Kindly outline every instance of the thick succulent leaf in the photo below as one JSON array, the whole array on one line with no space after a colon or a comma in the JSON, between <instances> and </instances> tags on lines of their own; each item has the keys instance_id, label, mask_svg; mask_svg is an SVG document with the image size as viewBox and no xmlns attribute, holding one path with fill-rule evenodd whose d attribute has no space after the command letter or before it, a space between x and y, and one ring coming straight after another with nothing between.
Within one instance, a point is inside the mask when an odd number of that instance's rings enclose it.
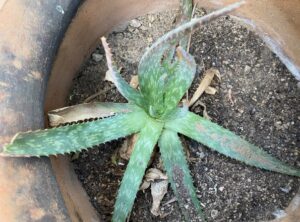
<instances>
[{"instance_id":1,"label":"thick succulent leaf","mask_svg":"<svg viewBox=\"0 0 300 222\"><path fill-rule=\"evenodd\" d=\"M117 113L125 113L134 111L136 108L136 106L131 104L125 103L100 102L95 102L93 103L87 103L61 108L48 112L49 122L51 127L57 126L61 124L80 121L80 120L84 120L96 118L102 118L107 117L113 115Z\"/></svg>"},{"instance_id":2,"label":"thick succulent leaf","mask_svg":"<svg viewBox=\"0 0 300 222\"><path fill-rule=\"evenodd\" d=\"M175 71L167 80L167 82L165 88L164 100L165 106L165 112L168 113L175 108L178 104L182 97L191 85L195 75L196 69L196 64L194 58L181 47L178 47L177 50L176 63L177 63Z\"/></svg>"},{"instance_id":3,"label":"thick succulent leaf","mask_svg":"<svg viewBox=\"0 0 300 222\"><path fill-rule=\"evenodd\" d=\"M189 137L221 153L225 155L235 159L243 162L249 165L261 168L268 170L290 175L296 176L300 176L300 170L290 166L273 157L265 151L257 146L253 145L236 135L230 131L204 118L190 112L188 112L185 116L173 120L169 120L165 125L166 128L171 129Z\"/></svg>"},{"instance_id":4,"label":"thick succulent leaf","mask_svg":"<svg viewBox=\"0 0 300 222\"><path fill-rule=\"evenodd\" d=\"M111 74L111 76L113 80L113 82L120 93L130 102L132 102L139 106L143 107L143 98L139 91L133 88L124 80L120 74L119 70L117 69L113 63L112 56L112 54L105 37L102 37L101 40L105 51L108 68Z\"/></svg>"},{"instance_id":5,"label":"thick succulent leaf","mask_svg":"<svg viewBox=\"0 0 300 222\"><path fill-rule=\"evenodd\" d=\"M124 222L131 210L137 193L146 169L147 165L149 161L155 145L157 142L162 130L163 124L150 119L149 120L139 134L128 164L119 189L117 199L115 205L112 222Z\"/></svg>"},{"instance_id":6,"label":"thick succulent leaf","mask_svg":"<svg viewBox=\"0 0 300 222\"><path fill-rule=\"evenodd\" d=\"M209 22L214 19L218 17L228 13L239 7L243 3L239 2L228 6L222 9L209 14L198 19L194 19L189 22L179 26L163 36L156 41L144 54L141 59L138 70L140 87L141 92L143 96L147 102L146 107L147 111L151 116L155 117L159 117L164 111L163 95L164 91L164 87L165 81L170 73L166 72L164 68L162 68L162 63L164 63L164 55L168 54L166 64L171 66L172 52L174 51L174 47L193 29L199 28L202 25Z\"/></svg>"},{"instance_id":7,"label":"thick succulent leaf","mask_svg":"<svg viewBox=\"0 0 300 222\"><path fill-rule=\"evenodd\" d=\"M158 47L150 54L145 53L140 62L138 70L139 76L139 82L141 91L144 96L149 103L148 104L151 110L149 112L150 114L159 116L161 111L163 110L163 100L164 88L165 80L169 74L173 73L172 69L176 66L172 62L176 48L177 43L178 45L179 40L168 42L160 47ZM184 23L190 20L192 14L192 10L193 6L192 0L181 0L181 5L182 17L180 22ZM182 47L186 48L188 41L189 37L187 35L181 39L181 43L185 46Z\"/></svg>"},{"instance_id":8,"label":"thick succulent leaf","mask_svg":"<svg viewBox=\"0 0 300 222\"><path fill-rule=\"evenodd\" d=\"M147 117L144 111L136 112L121 114L106 118L87 122L64 126L56 128L17 134L14 138L11 143L5 146L2 155L17 156L45 156L75 152L112 140L120 138L138 132L144 125Z\"/></svg>"},{"instance_id":9,"label":"thick succulent leaf","mask_svg":"<svg viewBox=\"0 0 300 222\"><path fill-rule=\"evenodd\" d=\"M168 74L162 65L162 61L164 54L170 45L165 45L155 51L150 55L142 57L139 64L138 70L140 90L143 96L147 102L148 112L150 115L155 117L160 115L163 111L163 97L165 80Z\"/></svg>"},{"instance_id":10,"label":"thick succulent leaf","mask_svg":"<svg viewBox=\"0 0 300 222\"><path fill-rule=\"evenodd\" d=\"M201 208L200 203L197 198L191 175L188 166L181 142L176 132L169 130L164 130L159 140L159 145L164 168L166 171L173 190L179 202L182 211L185 217L186 221L203 221L204 219ZM188 205L188 207L185 206Z\"/></svg>"},{"instance_id":11,"label":"thick succulent leaf","mask_svg":"<svg viewBox=\"0 0 300 222\"><path fill-rule=\"evenodd\" d=\"M193 0L182 0L180 1L181 7L181 15L182 13L181 23L185 23L191 20L193 12ZM187 35L180 40L180 46L185 49L187 49L189 40L189 36Z\"/></svg>"},{"instance_id":12,"label":"thick succulent leaf","mask_svg":"<svg viewBox=\"0 0 300 222\"><path fill-rule=\"evenodd\" d=\"M180 10L181 10L179 23L182 24L183 24L190 21L192 17L193 11L193 0L181 0L180 3ZM164 62L170 65L173 59L176 48L176 47L177 44L179 43L175 44L167 50L166 56ZM185 35L180 41L179 45L184 49L187 49L190 37L189 35Z\"/></svg>"}]
</instances>

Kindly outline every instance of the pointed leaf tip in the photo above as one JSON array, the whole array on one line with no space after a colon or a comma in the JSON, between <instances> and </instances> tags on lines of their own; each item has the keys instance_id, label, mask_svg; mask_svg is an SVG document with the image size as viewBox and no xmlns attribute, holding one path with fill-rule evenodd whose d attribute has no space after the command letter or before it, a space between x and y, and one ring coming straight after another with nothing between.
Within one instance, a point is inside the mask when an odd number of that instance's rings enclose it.
<instances>
[{"instance_id":1,"label":"pointed leaf tip","mask_svg":"<svg viewBox=\"0 0 300 222\"><path fill-rule=\"evenodd\" d=\"M162 124L149 119L145 126L139 134L128 164L119 189L114 209L113 217L112 222L124 222L131 210L137 193L146 169L147 165L149 161L155 145L156 144L160 134L163 126Z\"/></svg>"},{"instance_id":2,"label":"pointed leaf tip","mask_svg":"<svg viewBox=\"0 0 300 222\"><path fill-rule=\"evenodd\" d=\"M132 102L139 106L143 107L144 105L143 99L141 95L137 90L133 88L124 80L120 74L119 70L115 67L112 57L112 54L108 44L105 37L101 37L102 44L104 48L108 67L109 71L110 71L113 82L120 93L130 102Z\"/></svg>"},{"instance_id":3,"label":"pointed leaf tip","mask_svg":"<svg viewBox=\"0 0 300 222\"><path fill-rule=\"evenodd\" d=\"M290 166L286 164L272 156L262 149L248 142L236 135L232 132L208 120L193 113L189 112L183 117L175 120L171 120L165 124L166 128L174 130L199 142L207 146L212 149L217 151L225 155L245 163L249 165L264 169L281 173L289 175L296 176L300 177L300 169Z\"/></svg>"},{"instance_id":4,"label":"pointed leaf tip","mask_svg":"<svg viewBox=\"0 0 300 222\"><path fill-rule=\"evenodd\" d=\"M192 176L191 176L181 142L176 132L169 130L165 129L162 134L159 140L159 146L163 163L173 190L179 202L182 212L185 217L186 221L204 221L204 216L202 212L201 206L196 194L193 184Z\"/></svg>"},{"instance_id":5,"label":"pointed leaf tip","mask_svg":"<svg viewBox=\"0 0 300 222\"><path fill-rule=\"evenodd\" d=\"M46 156L74 152L79 151L85 148L89 148L111 140L126 136L138 132L144 125L147 117L146 117L144 112L135 112L129 113L121 114L106 118L93 121L70 125L49 129L23 133L17 134L14 138L11 143L5 146L3 151L3 155L18 156Z\"/></svg>"}]
</instances>

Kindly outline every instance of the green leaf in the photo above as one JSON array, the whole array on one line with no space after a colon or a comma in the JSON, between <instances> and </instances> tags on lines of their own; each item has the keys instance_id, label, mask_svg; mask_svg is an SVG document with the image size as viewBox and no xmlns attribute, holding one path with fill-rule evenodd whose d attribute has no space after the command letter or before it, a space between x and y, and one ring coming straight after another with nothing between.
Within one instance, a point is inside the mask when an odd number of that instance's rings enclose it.
<instances>
[{"instance_id":1,"label":"green leaf","mask_svg":"<svg viewBox=\"0 0 300 222\"><path fill-rule=\"evenodd\" d=\"M164 100L165 106L165 112L168 113L176 107L180 101L182 97L191 85L195 75L196 69L196 64L194 58L181 47L178 47L177 50L176 62L177 64L174 73L170 75L167 81L165 88Z\"/></svg>"},{"instance_id":2,"label":"green leaf","mask_svg":"<svg viewBox=\"0 0 300 222\"><path fill-rule=\"evenodd\" d=\"M149 120L139 134L128 164L120 186L114 210L112 222L124 222L131 210L138 190L145 172L145 170L149 161L155 145L161 133L163 124L150 119Z\"/></svg>"},{"instance_id":3,"label":"green leaf","mask_svg":"<svg viewBox=\"0 0 300 222\"><path fill-rule=\"evenodd\" d=\"M193 0L182 0L180 1L181 9L181 15L182 13L181 23L183 24L191 20L193 12ZM180 40L180 46L185 49L187 49L189 40L189 36L187 35Z\"/></svg>"},{"instance_id":4,"label":"green leaf","mask_svg":"<svg viewBox=\"0 0 300 222\"><path fill-rule=\"evenodd\" d=\"M194 19L191 21L180 26L166 34L157 40L144 54L141 59L138 69L140 89L143 96L147 103L145 106L146 110L151 117L158 118L163 114L165 110L164 105L164 86L166 81L171 73L168 73L168 69L172 69L172 65L171 62L174 49L178 42L184 38L190 33L192 29L198 28L202 25L209 22L214 19L225 14L226 14L239 7L243 3L239 2L228 6L222 9L209 14L198 19ZM166 65L171 67L166 69L162 67L162 64Z\"/></svg>"},{"instance_id":5,"label":"green leaf","mask_svg":"<svg viewBox=\"0 0 300 222\"><path fill-rule=\"evenodd\" d=\"M256 146L251 144L228 130L218 125L195 114L188 112L184 117L176 118L178 119L168 121L165 125L166 128L171 129L189 137L221 153L225 155L243 162L249 165L261 168L268 170L290 175L296 176L300 176L300 170L290 166L273 157L262 149Z\"/></svg>"},{"instance_id":6,"label":"green leaf","mask_svg":"<svg viewBox=\"0 0 300 222\"><path fill-rule=\"evenodd\" d=\"M192 17L193 11L193 1L191 0L181 0L180 3L180 11L181 9L180 18L180 24L183 24L190 21ZM171 63L173 59L176 48L176 45L178 45L178 42L172 46L167 50L165 60L164 62L167 64L171 64ZM188 44L190 37L187 33L180 41L179 45L184 49L187 49Z\"/></svg>"},{"instance_id":7,"label":"green leaf","mask_svg":"<svg viewBox=\"0 0 300 222\"><path fill-rule=\"evenodd\" d=\"M126 136L137 132L144 126L146 118L146 114L143 110L139 112L120 114L110 117L89 122L64 126L56 128L17 134L10 144L5 146L2 155L17 156L45 156L75 152L112 140Z\"/></svg>"},{"instance_id":8,"label":"green leaf","mask_svg":"<svg viewBox=\"0 0 300 222\"><path fill-rule=\"evenodd\" d=\"M108 68L111 74L111 76L115 85L120 93L130 102L132 102L142 107L144 106L143 99L142 94L141 96L140 92L133 88L124 80L120 74L120 73L113 63L112 56L112 54L105 37L102 37L101 40L105 51Z\"/></svg>"},{"instance_id":9,"label":"green leaf","mask_svg":"<svg viewBox=\"0 0 300 222\"><path fill-rule=\"evenodd\" d=\"M161 58L157 58L154 56L158 55L162 58L162 54L156 54L150 58L148 58L147 62L140 63L141 68L139 73L140 87L142 92L144 96L148 102L149 110L149 114L154 117L158 117L162 115L168 115L170 111L174 109L178 104L183 95L187 91L191 84L194 78L196 70L196 64L194 58L181 47L177 47L176 52L177 55L175 61L171 64L167 63L161 64ZM145 67L149 65L149 67Z\"/></svg>"},{"instance_id":10,"label":"green leaf","mask_svg":"<svg viewBox=\"0 0 300 222\"><path fill-rule=\"evenodd\" d=\"M159 145L164 168L166 171L173 190L179 202L182 211L185 217L186 221L194 221L196 218L198 222L204 219L201 208L200 203L197 198L191 175L190 174L188 166L181 142L176 132L169 130L164 130L159 140ZM188 205L188 208L185 206Z\"/></svg>"},{"instance_id":11,"label":"green leaf","mask_svg":"<svg viewBox=\"0 0 300 222\"><path fill-rule=\"evenodd\" d=\"M162 60L165 53L169 46L166 45L156 50L151 54L147 54L147 56L143 56L140 61L138 69L139 81L140 90L143 96L147 102L148 112L151 116L156 117L161 115L163 111L163 97L165 80L168 74L162 66Z\"/></svg>"},{"instance_id":12,"label":"green leaf","mask_svg":"<svg viewBox=\"0 0 300 222\"><path fill-rule=\"evenodd\" d=\"M141 59L139 65L138 69L140 90L146 100L147 100L149 109L149 114L154 117L160 116L164 110L164 87L167 80L174 72L177 66L177 62L172 62L178 41L178 39L175 41L171 41L167 42L163 45L161 45L153 50L149 53L146 52ZM192 1L190 0L183 0L185 1L182 6L182 11L187 12L186 4ZM182 63L180 61L180 66Z\"/></svg>"}]
</instances>

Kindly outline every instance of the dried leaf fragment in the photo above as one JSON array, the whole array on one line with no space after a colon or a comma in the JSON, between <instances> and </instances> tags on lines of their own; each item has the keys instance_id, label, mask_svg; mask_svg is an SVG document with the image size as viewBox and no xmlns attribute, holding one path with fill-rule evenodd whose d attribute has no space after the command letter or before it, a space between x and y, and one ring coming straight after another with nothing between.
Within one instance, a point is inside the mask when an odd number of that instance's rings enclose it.
<instances>
[{"instance_id":1,"label":"dried leaf fragment","mask_svg":"<svg viewBox=\"0 0 300 222\"><path fill-rule=\"evenodd\" d=\"M234 107L236 100L233 96L232 90L231 87L228 91L227 95L226 96L228 99L232 107L233 105Z\"/></svg>"},{"instance_id":2,"label":"dried leaf fragment","mask_svg":"<svg viewBox=\"0 0 300 222\"><path fill-rule=\"evenodd\" d=\"M168 179L167 175L163 173L158 169L154 168L150 168L147 172L144 178L144 180L140 188L140 190L144 190L143 191L151 186L151 193L153 200L152 206L151 209L151 213L156 216L160 216L161 214L159 209L161 201L166 193L167 193L168 183Z\"/></svg>"},{"instance_id":3,"label":"dried leaf fragment","mask_svg":"<svg viewBox=\"0 0 300 222\"><path fill-rule=\"evenodd\" d=\"M206 106L203 102L199 101L198 100L195 104L195 105L199 105L203 107L203 117L206 119L211 120L212 118L208 115L207 111L207 107Z\"/></svg>"},{"instance_id":4,"label":"dried leaf fragment","mask_svg":"<svg viewBox=\"0 0 300 222\"><path fill-rule=\"evenodd\" d=\"M150 187L151 183L151 182L144 180L141 186L140 185L140 190L144 191Z\"/></svg>"},{"instance_id":5,"label":"dried leaf fragment","mask_svg":"<svg viewBox=\"0 0 300 222\"><path fill-rule=\"evenodd\" d=\"M153 200L152 206L150 211L153 215L158 216L161 214L160 209L160 204L163 198L167 192L168 185L168 181L166 180L161 180L163 181L156 182L152 182L151 185L151 193Z\"/></svg>"},{"instance_id":6,"label":"dried leaf fragment","mask_svg":"<svg viewBox=\"0 0 300 222\"><path fill-rule=\"evenodd\" d=\"M137 140L138 136L138 134L135 134L129 137L130 138L125 139L119 151L119 155L122 159L127 160L129 160L135 144Z\"/></svg>"},{"instance_id":7,"label":"dried leaf fragment","mask_svg":"<svg viewBox=\"0 0 300 222\"><path fill-rule=\"evenodd\" d=\"M217 91L217 89L213 87L209 86L205 89L205 93L212 95L216 95L215 94Z\"/></svg>"},{"instance_id":8,"label":"dried leaf fragment","mask_svg":"<svg viewBox=\"0 0 300 222\"><path fill-rule=\"evenodd\" d=\"M112 76L111 71L109 70L107 70L105 76L104 80L106 81L113 82L114 82Z\"/></svg>"},{"instance_id":9,"label":"dried leaf fragment","mask_svg":"<svg viewBox=\"0 0 300 222\"><path fill-rule=\"evenodd\" d=\"M107 117L113 115L117 112L129 112L129 108L125 103L121 105L116 105L112 103L104 103L99 102L95 103L85 103L77 105L61 108L48 112L49 124L51 127L55 127L61 124L63 124L71 122L76 122L81 120L85 120L93 118L100 118Z\"/></svg>"},{"instance_id":10,"label":"dried leaf fragment","mask_svg":"<svg viewBox=\"0 0 300 222\"><path fill-rule=\"evenodd\" d=\"M131 75L130 86L136 89L137 89L138 85L139 85L138 76L139 75Z\"/></svg>"},{"instance_id":11,"label":"dried leaf fragment","mask_svg":"<svg viewBox=\"0 0 300 222\"><path fill-rule=\"evenodd\" d=\"M207 70L206 70L204 74L204 78L201 81L197 89L191 99L189 103L189 106L193 105L207 89L210 85L215 75L220 79L220 74L218 70L214 68L212 68ZM212 91L212 89L208 89L211 91Z\"/></svg>"},{"instance_id":12,"label":"dried leaf fragment","mask_svg":"<svg viewBox=\"0 0 300 222\"><path fill-rule=\"evenodd\" d=\"M167 175L163 173L159 170L155 168L150 168L147 172L146 176L145 174L145 179L148 181L152 181L160 179L161 180L166 180L168 179Z\"/></svg>"}]
</instances>

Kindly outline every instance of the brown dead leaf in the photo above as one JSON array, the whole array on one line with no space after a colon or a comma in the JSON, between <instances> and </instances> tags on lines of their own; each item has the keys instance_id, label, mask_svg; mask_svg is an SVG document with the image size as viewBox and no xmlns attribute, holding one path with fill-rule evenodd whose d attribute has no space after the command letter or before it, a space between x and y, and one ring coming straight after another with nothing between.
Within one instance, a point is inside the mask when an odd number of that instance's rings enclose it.
<instances>
[{"instance_id":1,"label":"brown dead leaf","mask_svg":"<svg viewBox=\"0 0 300 222\"><path fill-rule=\"evenodd\" d=\"M233 96L232 90L231 87L228 91L227 96L226 96L231 104L231 106L234 106L236 101Z\"/></svg>"},{"instance_id":2,"label":"brown dead leaf","mask_svg":"<svg viewBox=\"0 0 300 222\"><path fill-rule=\"evenodd\" d=\"M107 69L104 80L106 81L110 81L110 82L114 83L112 76L111 70L109 69L108 71ZM122 68L120 68L119 67L118 72L121 72Z\"/></svg>"},{"instance_id":3,"label":"brown dead leaf","mask_svg":"<svg viewBox=\"0 0 300 222\"><path fill-rule=\"evenodd\" d=\"M147 172L145 176L145 180L150 181L150 182L156 180L160 179L165 180L169 179L168 178L167 175L163 173L158 169L154 168L150 168Z\"/></svg>"},{"instance_id":4,"label":"brown dead leaf","mask_svg":"<svg viewBox=\"0 0 300 222\"><path fill-rule=\"evenodd\" d=\"M119 155L122 159L129 160L129 159L134 148L134 146L137 140L138 136L138 134L134 134L128 138L125 139L120 149L119 150Z\"/></svg>"},{"instance_id":5,"label":"brown dead leaf","mask_svg":"<svg viewBox=\"0 0 300 222\"><path fill-rule=\"evenodd\" d=\"M113 110L109 109L104 106L103 107L99 106L100 105L96 106L95 105L91 103L87 104L88 103L84 103L82 104L61 108L48 112L49 121L49 125L53 127L57 126L61 124L72 122L76 122L80 120L83 120L93 118L97 118L106 117L110 116L114 114Z\"/></svg>"},{"instance_id":6,"label":"brown dead leaf","mask_svg":"<svg viewBox=\"0 0 300 222\"><path fill-rule=\"evenodd\" d=\"M209 86L205 89L205 93L212 95L216 95L215 94L217 91L217 89L213 87Z\"/></svg>"},{"instance_id":7,"label":"brown dead leaf","mask_svg":"<svg viewBox=\"0 0 300 222\"><path fill-rule=\"evenodd\" d=\"M212 68L207 70L206 70L204 74L204 78L201 81L197 89L191 99L189 103L189 106L193 105L200 97L210 85L215 75L216 76L220 79L220 74L218 70L214 68Z\"/></svg>"},{"instance_id":8,"label":"brown dead leaf","mask_svg":"<svg viewBox=\"0 0 300 222\"><path fill-rule=\"evenodd\" d=\"M138 85L139 85L138 76L139 75L131 75L130 86L136 89L137 89Z\"/></svg>"},{"instance_id":9,"label":"brown dead leaf","mask_svg":"<svg viewBox=\"0 0 300 222\"><path fill-rule=\"evenodd\" d=\"M160 209L160 204L163 198L167 192L168 186L168 181L166 180L161 180L163 181L156 182L152 182L151 185L151 193L153 200L151 210L150 209L151 213L155 216L159 216L161 214Z\"/></svg>"},{"instance_id":10,"label":"brown dead leaf","mask_svg":"<svg viewBox=\"0 0 300 222\"><path fill-rule=\"evenodd\" d=\"M173 198L163 204L162 206L165 206L177 201L177 199L178 198L174 197Z\"/></svg>"},{"instance_id":11,"label":"brown dead leaf","mask_svg":"<svg viewBox=\"0 0 300 222\"><path fill-rule=\"evenodd\" d=\"M203 102L199 101L198 100L198 104L203 107L203 117L209 120L213 119L208 115L206 106Z\"/></svg>"},{"instance_id":12,"label":"brown dead leaf","mask_svg":"<svg viewBox=\"0 0 300 222\"><path fill-rule=\"evenodd\" d=\"M110 70L107 70L105 76L104 80L107 81L113 82L113 80L112 75Z\"/></svg>"},{"instance_id":13,"label":"brown dead leaf","mask_svg":"<svg viewBox=\"0 0 300 222\"><path fill-rule=\"evenodd\" d=\"M142 184L139 189L143 191L143 192L150 187L151 183L151 182L144 180Z\"/></svg>"},{"instance_id":14,"label":"brown dead leaf","mask_svg":"<svg viewBox=\"0 0 300 222\"><path fill-rule=\"evenodd\" d=\"M156 166L156 168L161 170L164 169L163 162L161 158L159 158L159 160Z\"/></svg>"},{"instance_id":15,"label":"brown dead leaf","mask_svg":"<svg viewBox=\"0 0 300 222\"><path fill-rule=\"evenodd\" d=\"M151 169L148 169L145 175L144 180L141 186L140 185L140 190L144 190L143 191L148 188L149 188L150 184L156 180L166 180L168 179L167 175L163 173L158 169L154 168L149 168Z\"/></svg>"}]
</instances>

